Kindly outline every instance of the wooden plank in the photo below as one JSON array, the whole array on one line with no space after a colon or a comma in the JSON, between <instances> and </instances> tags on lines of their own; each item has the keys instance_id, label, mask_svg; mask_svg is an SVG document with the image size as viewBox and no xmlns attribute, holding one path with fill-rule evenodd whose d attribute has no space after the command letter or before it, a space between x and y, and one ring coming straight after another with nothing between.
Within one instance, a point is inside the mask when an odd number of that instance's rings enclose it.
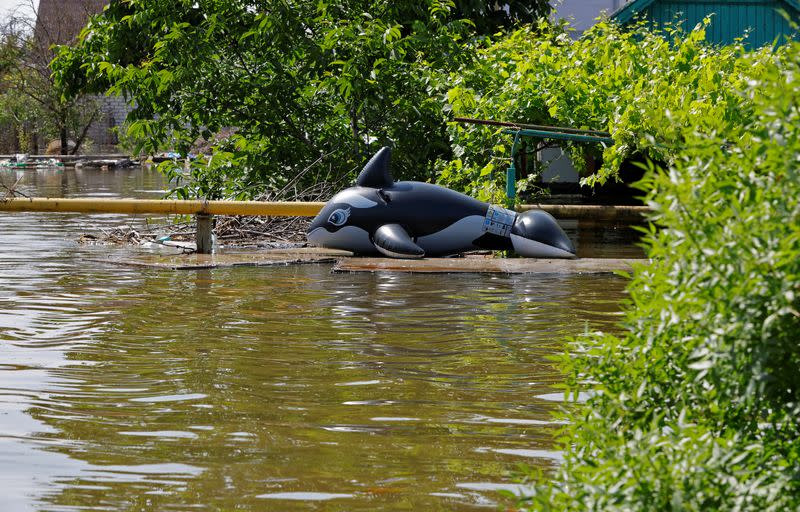
<instances>
[{"instance_id":1,"label":"wooden plank","mask_svg":"<svg viewBox=\"0 0 800 512\"><path fill-rule=\"evenodd\" d=\"M557 259L503 258L469 256L462 258L434 258L417 260L362 257L349 257L339 259L334 266L333 272L389 272L412 273L482 273L505 274L603 274L619 272L630 272L635 263L648 263L643 259L610 259L588 258L569 260Z\"/></svg>"}]
</instances>

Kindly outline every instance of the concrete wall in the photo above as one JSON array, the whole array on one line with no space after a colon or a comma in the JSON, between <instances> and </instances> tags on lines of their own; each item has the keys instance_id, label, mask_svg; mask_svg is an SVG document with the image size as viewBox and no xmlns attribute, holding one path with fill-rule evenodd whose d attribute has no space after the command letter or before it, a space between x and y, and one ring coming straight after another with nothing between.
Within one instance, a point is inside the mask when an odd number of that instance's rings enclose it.
<instances>
[{"instance_id":1,"label":"concrete wall","mask_svg":"<svg viewBox=\"0 0 800 512\"><path fill-rule=\"evenodd\" d=\"M87 22L90 15L100 13L109 0L40 0L36 14L35 40L39 49L37 54L45 66L52 58L51 47L55 44L71 44ZM130 109L123 98L115 97L97 96L93 98L101 105L102 116L89 128L87 136L93 143L92 151L102 151L118 142L116 135L112 130L123 122ZM44 148L49 141L43 141Z\"/></svg>"},{"instance_id":2,"label":"concrete wall","mask_svg":"<svg viewBox=\"0 0 800 512\"><path fill-rule=\"evenodd\" d=\"M539 154L539 161L543 163L546 167L542 172L541 179L542 183L577 183L579 180L579 175L569 155L564 152L560 147L543 149Z\"/></svg>"}]
</instances>

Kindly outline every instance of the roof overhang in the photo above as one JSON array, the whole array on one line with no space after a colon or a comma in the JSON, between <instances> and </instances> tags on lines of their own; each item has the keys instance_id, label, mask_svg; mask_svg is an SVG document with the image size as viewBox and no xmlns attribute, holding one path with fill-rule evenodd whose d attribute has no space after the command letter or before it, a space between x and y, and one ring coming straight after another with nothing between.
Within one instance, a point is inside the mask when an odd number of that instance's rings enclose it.
<instances>
[{"instance_id":1,"label":"roof overhang","mask_svg":"<svg viewBox=\"0 0 800 512\"><path fill-rule=\"evenodd\" d=\"M610 19L614 20L620 24L624 24L628 22L639 12L646 8L656 0L634 0L627 3L615 11L610 15Z\"/></svg>"}]
</instances>

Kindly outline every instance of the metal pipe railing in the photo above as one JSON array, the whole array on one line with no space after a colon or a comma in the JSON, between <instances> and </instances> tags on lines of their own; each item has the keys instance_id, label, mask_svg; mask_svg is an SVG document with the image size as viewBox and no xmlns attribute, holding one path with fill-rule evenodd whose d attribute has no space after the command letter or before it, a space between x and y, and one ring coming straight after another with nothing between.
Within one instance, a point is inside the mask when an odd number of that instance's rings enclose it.
<instances>
[{"instance_id":1,"label":"metal pipe railing","mask_svg":"<svg viewBox=\"0 0 800 512\"><path fill-rule=\"evenodd\" d=\"M550 132L557 132L578 134L591 135L610 137L610 133L606 131L574 128L570 127L541 125L501 121L479 119L460 117L454 117L453 121L462 123L493 126L513 128L514 130L523 129L544 130Z\"/></svg>"},{"instance_id":2,"label":"metal pipe railing","mask_svg":"<svg viewBox=\"0 0 800 512\"><path fill-rule=\"evenodd\" d=\"M128 199L78 198L32 198L16 197L0 200L0 212L60 212L85 213L195 215L198 219L197 253L207 254L213 252L211 231L212 227L211 216L217 215L268 216L293 216L312 217L318 214L325 202L277 202L177 200ZM553 205L538 204L517 206L518 211L541 209L559 218L606 220L629 220L640 218L650 210L644 206Z\"/></svg>"},{"instance_id":3,"label":"metal pipe railing","mask_svg":"<svg viewBox=\"0 0 800 512\"><path fill-rule=\"evenodd\" d=\"M216 215L275 216L299 216L312 217L319 213L324 203L318 202L282 202L173 200L132 199L70 198L13 198L0 201L0 211L55 212L145 214L166 214L189 215L203 214Z\"/></svg>"},{"instance_id":4,"label":"metal pipe railing","mask_svg":"<svg viewBox=\"0 0 800 512\"><path fill-rule=\"evenodd\" d=\"M198 221L196 234L197 252L203 254L213 253L212 215L273 216L298 216L313 217L320 211L325 203L311 202L266 202L244 201L210 201L196 200L192 201L170 200L135 199L55 198L13 198L0 201L0 211L17 212L62 212L87 213L150 214L195 215Z\"/></svg>"}]
</instances>

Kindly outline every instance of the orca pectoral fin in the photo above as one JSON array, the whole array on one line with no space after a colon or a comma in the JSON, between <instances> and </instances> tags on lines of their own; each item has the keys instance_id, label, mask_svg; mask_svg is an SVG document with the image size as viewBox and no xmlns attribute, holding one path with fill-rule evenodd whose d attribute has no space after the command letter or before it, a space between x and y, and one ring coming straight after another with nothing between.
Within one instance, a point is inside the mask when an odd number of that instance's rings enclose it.
<instances>
[{"instance_id":1,"label":"orca pectoral fin","mask_svg":"<svg viewBox=\"0 0 800 512\"><path fill-rule=\"evenodd\" d=\"M422 258L425 254L424 250L415 243L403 227L397 224L386 224L378 228L373 237L373 242L376 248L383 254L389 257L396 258Z\"/></svg>"}]
</instances>

